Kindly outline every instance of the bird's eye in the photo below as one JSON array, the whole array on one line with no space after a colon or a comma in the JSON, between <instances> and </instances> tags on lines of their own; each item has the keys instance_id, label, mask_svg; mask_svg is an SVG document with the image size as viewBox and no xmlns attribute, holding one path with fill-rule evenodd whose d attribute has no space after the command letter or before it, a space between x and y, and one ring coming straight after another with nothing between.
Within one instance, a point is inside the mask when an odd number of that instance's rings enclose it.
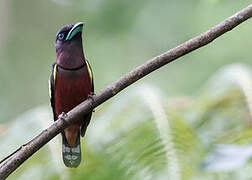
<instances>
[{"instance_id":1,"label":"bird's eye","mask_svg":"<svg viewBox=\"0 0 252 180\"><path fill-rule=\"evenodd\" d=\"M58 38L59 40L63 40L64 38L64 33L60 33L58 36Z\"/></svg>"}]
</instances>

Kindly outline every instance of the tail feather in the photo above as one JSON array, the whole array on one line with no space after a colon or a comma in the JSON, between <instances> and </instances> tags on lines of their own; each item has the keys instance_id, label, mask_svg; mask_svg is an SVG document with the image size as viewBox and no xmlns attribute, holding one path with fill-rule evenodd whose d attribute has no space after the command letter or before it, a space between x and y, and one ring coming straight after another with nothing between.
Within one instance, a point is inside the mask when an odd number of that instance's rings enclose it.
<instances>
[{"instance_id":1,"label":"tail feather","mask_svg":"<svg viewBox=\"0 0 252 180\"><path fill-rule=\"evenodd\" d=\"M71 147L68 143L67 141L64 133L62 133L62 153L63 161L66 166L71 168L75 168L78 167L81 161L81 154L80 137L80 132L78 135L76 139L76 142L74 147Z\"/></svg>"}]
</instances>

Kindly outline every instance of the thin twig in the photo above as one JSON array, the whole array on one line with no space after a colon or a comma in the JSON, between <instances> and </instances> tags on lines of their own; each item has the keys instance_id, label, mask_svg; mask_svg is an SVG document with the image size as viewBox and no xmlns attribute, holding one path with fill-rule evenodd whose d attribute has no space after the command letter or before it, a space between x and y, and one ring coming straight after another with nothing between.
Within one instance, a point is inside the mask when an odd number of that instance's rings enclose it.
<instances>
[{"instance_id":1,"label":"thin twig","mask_svg":"<svg viewBox=\"0 0 252 180\"><path fill-rule=\"evenodd\" d=\"M228 18L216 26L204 33L174 48L154 58L139 66L135 69L131 71L104 89L96 95L94 95L92 99L89 98L85 101L67 113L67 115L64 119L59 119L56 121L49 127L43 131L37 136L30 141L30 143L20 149L14 154L12 158L8 159L0 168L0 179L5 179L14 171L26 160L31 156L44 145L50 141L54 137L61 132L70 124L74 123L78 119L86 114L96 107L103 103L127 87L150 73L182 56L187 54L211 42L223 34L231 30L243 22L252 17L252 5L251 5L232 16Z\"/></svg>"}]
</instances>

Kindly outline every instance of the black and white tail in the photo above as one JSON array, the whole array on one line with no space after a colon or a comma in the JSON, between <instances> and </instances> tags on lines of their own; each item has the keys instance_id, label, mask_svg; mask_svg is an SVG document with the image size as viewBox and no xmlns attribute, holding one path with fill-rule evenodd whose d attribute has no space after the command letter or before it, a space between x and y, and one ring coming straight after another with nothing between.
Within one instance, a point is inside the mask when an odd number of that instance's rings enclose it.
<instances>
[{"instance_id":1,"label":"black and white tail","mask_svg":"<svg viewBox=\"0 0 252 180\"><path fill-rule=\"evenodd\" d=\"M63 161L66 166L71 168L75 168L78 167L81 161L81 153L80 138L80 134L79 132L76 139L75 146L73 147L71 147L68 143L65 136L65 133L62 133L62 153Z\"/></svg>"}]
</instances>

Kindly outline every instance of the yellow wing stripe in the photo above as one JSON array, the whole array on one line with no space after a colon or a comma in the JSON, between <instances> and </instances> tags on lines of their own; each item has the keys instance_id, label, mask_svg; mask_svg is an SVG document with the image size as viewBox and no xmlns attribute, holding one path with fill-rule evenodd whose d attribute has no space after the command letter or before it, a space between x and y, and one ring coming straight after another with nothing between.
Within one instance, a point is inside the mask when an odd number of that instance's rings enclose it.
<instances>
[{"instance_id":1,"label":"yellow wing stripe","mask_svg":"<svg viewBox=\"0 0 252 180\"><path fill-rule=\"evenodd\" d=\"M50 76L48 81L49 85L48 88L49 86L49 96L51 99L51 87Z\"/></svg>"},{"instance_id":2,"label":"yellow wing stripe","mask_svg":"<svg viewBox=\"0 0 252 180\"><path fill-rule=\"evenodd\" d=\"M53 72L53 84L55 85L56 78L57 64L55 64Z\"/></svg>"},{"instance_id":3,"label":"yellow wing stripe","mask_svg":"<svg viewBox=\"0 0 252 180\"><path fill-rule=\"evenodd\" d=\"M93 80L92 71L90 67L90 65L88 61L86 60L87 67L90 78L91 84L92 85Z\"/></svg>"},{"instance_id":4,"label":"yellow wing stripe","mask_svg":"<svg viewBox=\"0 0 252 180\"><path fill-rule=\"evenodd\" d=\"M57 64L54 65L53 74L53 87L55 85L56 77L56 72L57 68L56 70L57 66L56 68ZM48 85L49 89L49 97L52 98L51 95L51 78L49 75L49 81L48 79L49 87Z\"/></svg>"}]
</instances>

